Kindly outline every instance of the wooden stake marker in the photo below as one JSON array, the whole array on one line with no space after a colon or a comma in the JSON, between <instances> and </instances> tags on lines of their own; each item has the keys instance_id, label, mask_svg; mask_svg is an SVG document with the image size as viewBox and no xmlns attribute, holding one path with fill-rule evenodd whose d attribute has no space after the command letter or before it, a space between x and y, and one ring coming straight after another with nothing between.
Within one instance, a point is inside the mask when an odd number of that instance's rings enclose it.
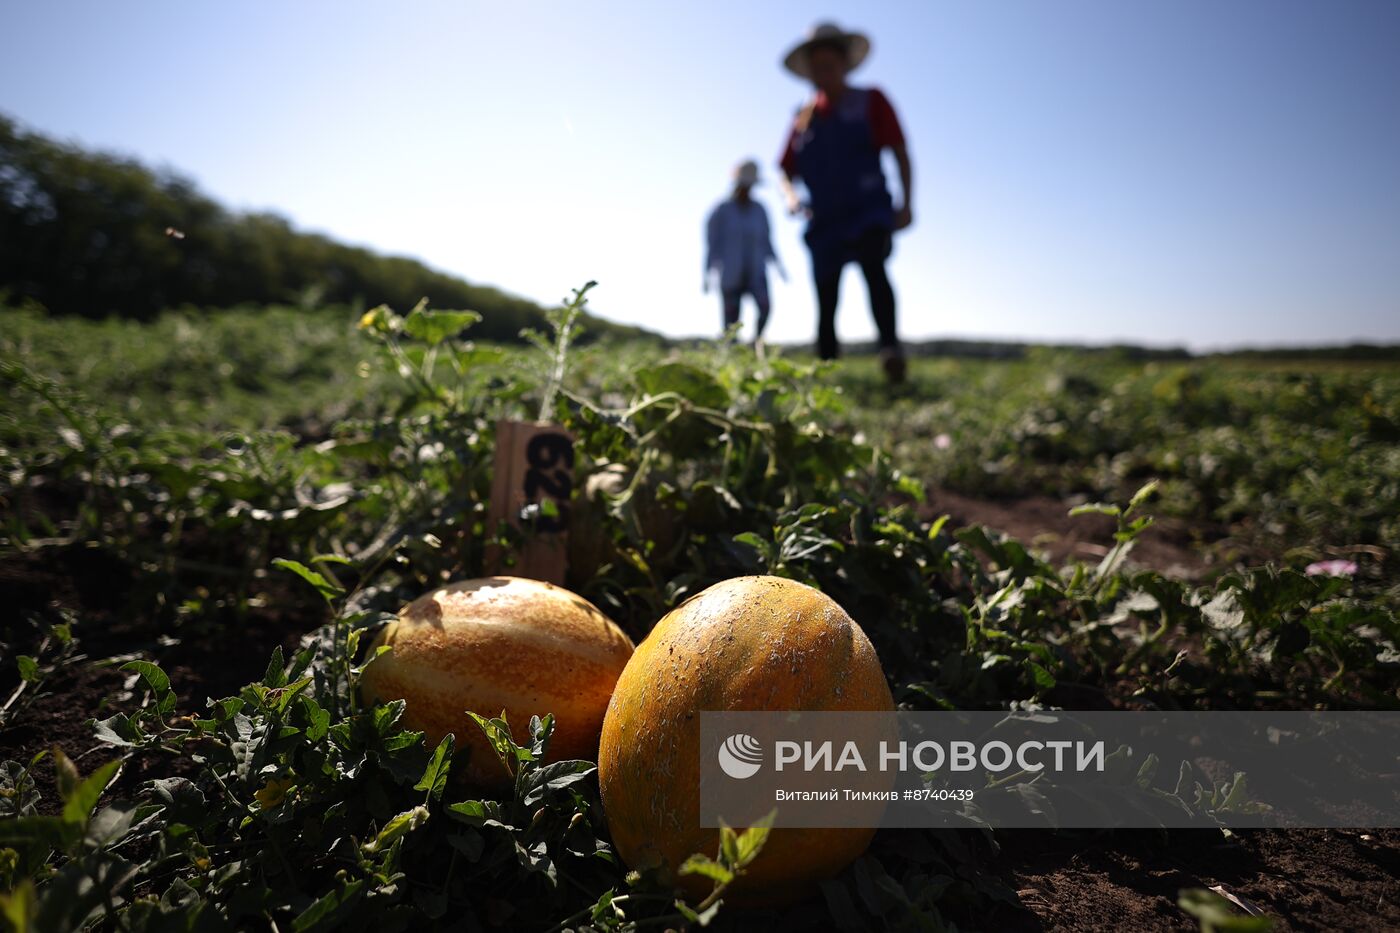
<instances>
[{"instance_id":1,"label":"wooden stake marker","mask_svg":"<svg viewBox=\"0 0 1400 933\"><path fill-rule=\"evenodd\" d=\"M488 572L532 578L563 585L567 568L567 536L574 458L574 436L557 425L502 420L497 422L488 528L495 528L501 520L523 530L527 536L513 567L504 567L504 556L498 546L491 546L485 555ZM532 504L539 505L547 501L553 503L558 516L536 514L531 520L522 519L522 511Z\"/></svg>"}]
</instances>

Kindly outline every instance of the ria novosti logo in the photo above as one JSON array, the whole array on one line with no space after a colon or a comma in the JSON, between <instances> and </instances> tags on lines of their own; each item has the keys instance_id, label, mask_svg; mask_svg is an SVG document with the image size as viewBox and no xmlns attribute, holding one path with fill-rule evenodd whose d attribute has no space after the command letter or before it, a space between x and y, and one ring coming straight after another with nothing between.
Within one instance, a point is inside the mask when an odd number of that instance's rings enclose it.
<instances>
[{"instance_id":1,"label":"ria novosti logo","mask_svg":"<svg viewBox=\"0 0 1400 933\"><path fill-rule=\"evenodd\" d=\"M756 774L762 764L762 747L758 740L752 736L744 733L738 733L728 737L718 750L718 758L721 769L729 777L737 779L746 779Z\"/></svg>"},{"instance_id":2,"label":"ria novosti logo","mask_svg":"<svg viewBox=\"0 0 1400 933\"><path fill-rule=\"evenodd\" d=\"M876 759L866 762L870 749L851 739L845 742L780 740L774 743L773 771L797 770L805 772L888 771L906 772L912 768L922 773L983 771L998 773L1018 768L1028 774L1050 769L1057 772L1104 772L1106 759L1105 741L1064 740L1026 741L1014 746L998 739L981 743L959 739L946 743L925 740L919 743L879 741ZM764 763L763 743L749 733L732 733L719 747L717 755L722 771L734 780L754 777Z\"/></svg>"}]
</instances>

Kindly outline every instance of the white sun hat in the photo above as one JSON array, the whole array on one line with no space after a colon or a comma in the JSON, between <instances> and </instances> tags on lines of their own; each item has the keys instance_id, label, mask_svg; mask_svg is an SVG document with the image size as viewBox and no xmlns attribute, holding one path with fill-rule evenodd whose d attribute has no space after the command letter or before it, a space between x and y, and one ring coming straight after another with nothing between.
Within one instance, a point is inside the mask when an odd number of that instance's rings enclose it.
<instances>
[{"instance_id":1,"label":"white sun hat","mask_svg":"<svg viewBox=\"0 0 1400 933\"><path fill-rule=\"evenodd\" d=\"M751 187L759 184L759 167L756 161L749 159L736 165L732 171L732 176L735 183L742 186Z\"/></svg>"},{"instance_id":2,"label":"white sun hat","mask_svg":"<svg viewBox=\"0 0 1400 933\"><path fill-rule=\"evenodd\" d=\"M803 78L810 78L809 55L812 45L819 43L833 43L844 44L847 49L849 69L853 70L861 64L869 53L871 46L869 38L863 33L847 31L831 22L821 22L812 27L803 41L790 50L783 60L784 67L792 73Z\"/></svg>"}]
</instances>

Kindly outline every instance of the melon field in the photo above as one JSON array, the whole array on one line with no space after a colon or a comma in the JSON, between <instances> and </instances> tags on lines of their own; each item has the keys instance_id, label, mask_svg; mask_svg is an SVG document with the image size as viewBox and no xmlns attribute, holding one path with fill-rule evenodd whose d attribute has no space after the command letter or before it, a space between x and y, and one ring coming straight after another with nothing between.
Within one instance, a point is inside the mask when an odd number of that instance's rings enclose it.
<instances>
[{"instance_id":1,"label":"melon field","mask_svg":"<svg viewBox=\"0 0 1400 933\"><path fill-rule=\"evenodd\" d=\"M406 723L404 702L377 702L358 689L376 638L401 608L442 585L487 575L489 554L517 555L532 534L489 517L497 420L555 421L576 438L572 496L534 516L569 523L567 586L637 644L679 603L734 576L774 575L820 589L867 634L899 709L1400 709L1400 364L1380 353L1152 357L1121 350L1029 348L999 359L915 355L907 385L889 389L873 357L818 365L803 352L735 343L670 344L579 329L585 289L521 344L474 340L472 312L266 308L166 313L146 322L62 319L14 306L0 313L0 929L29 931L440 930L1026 930L1071 928L1252 930L1400 928L1400 830L881 830L860 856L797 903L774 909L735 902L743 880L764 857L765 829L741 828L692 858L682 879L634 869L614 846L594 755L546 763L556 709L511 727L500 709L461 710L461 736L430 742ZM492 791L459 779L484 749L510 779ZM538 676L529 657L493 676ZM1193 798L1207 818L1221 786Z\"/></svg>"}]
</instances>

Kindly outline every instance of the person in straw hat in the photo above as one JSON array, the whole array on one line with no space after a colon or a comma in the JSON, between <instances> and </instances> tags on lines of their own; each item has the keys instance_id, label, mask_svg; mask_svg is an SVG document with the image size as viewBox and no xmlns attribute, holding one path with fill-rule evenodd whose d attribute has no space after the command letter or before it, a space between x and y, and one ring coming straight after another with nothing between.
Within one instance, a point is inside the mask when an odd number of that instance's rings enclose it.
<instances>
[{"instance_id":1,"label":"person in straw hat","mask_svg":"<svg viewBox=\"0 0 1400 933\"><path fill-rule=\"evenodd\" d=\"M747 160L734 167L732 194L712 210L706 224L707 243L703 290L708 292L712 276L718 278L725 331L739 322L741 298L748 293L757 308L755 342L761 341L771 310L766 271L768 262L772 260L785 280L787 275L771 244L770 227L766 210L752 195L752 189L760 182L757 162Z\"/></svg>"},{"instance_id":2,"label":"person in straw hat","mask_svg":"<svg viewBox=\"0 0 1400 933\"><path fill-rule=\"evenodd\" d=\"M783 58L784 68L813 85L814 97L798 110L780 157L784 192L791 214L804 214L809 220L804 237L810 252L819 310L817 351L822 360L839 356L835 325L841 274L848 261L857 263L867 283L883 366L891 383L904 380L906 362L896 329L895 296L884 265L892 250L892 234L912 224L912 168L900 122L890 102L878 88L848 85L847 75L862 64L871 50L869 37L821 22ZM896 208L881 165L881 152L892 150L900 171L902 202ZM793 186L800 180L808 196L804 204Z\"/></svg>"}]
</instances>

